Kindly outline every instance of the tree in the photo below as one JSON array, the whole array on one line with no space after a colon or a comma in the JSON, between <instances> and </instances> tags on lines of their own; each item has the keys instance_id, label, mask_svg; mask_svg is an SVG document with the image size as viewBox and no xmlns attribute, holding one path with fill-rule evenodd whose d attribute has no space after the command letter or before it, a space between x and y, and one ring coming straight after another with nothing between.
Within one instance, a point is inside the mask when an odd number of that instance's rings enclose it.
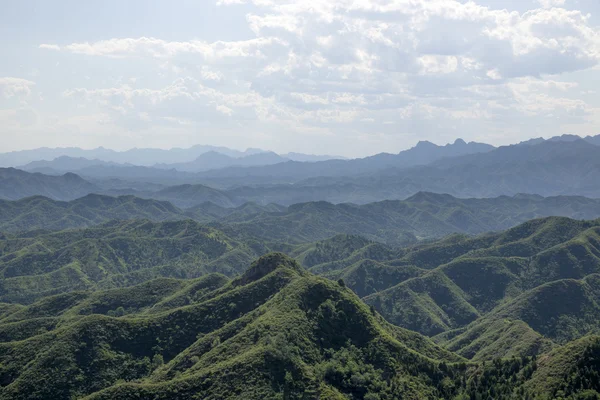
<instances>
[{"instance_id":1,"label":"tree","mask_svg":"<svg viewBox=\"0 0 600 400\"><path fill-rule=\"evenodd\" d=\"M164 365L164 360L163 356L159 354L155 354L152 359L152 368L153 370L158 368Z\"/></svg>"}]
</instances>

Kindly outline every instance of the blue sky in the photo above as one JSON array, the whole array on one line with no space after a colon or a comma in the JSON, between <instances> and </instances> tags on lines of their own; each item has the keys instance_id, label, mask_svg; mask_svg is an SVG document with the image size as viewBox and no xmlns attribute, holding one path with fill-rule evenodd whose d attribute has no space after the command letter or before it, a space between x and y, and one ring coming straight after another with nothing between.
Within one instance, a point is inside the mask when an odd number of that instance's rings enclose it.
<instances>
[{"instance_id":1,"label":"blue sky","mask_svg":"<svg viewBox=\"0 0 600 400\"><path fill-rule=\"evenodd\" d=\"M224 145L235 148L260 147L281 152L294 151L361 156L383 151L397 152L425 139L442 145L458 137L500 145L535 137L570 133L583 135L600 134L600 2L593 0L328 0L82 1L24 1L0 1L0 42L3 53L0 74L0 152L45 146L109 147L122 150L134 147L183 147L198 144Z\"/></svg>"}]
</instances>

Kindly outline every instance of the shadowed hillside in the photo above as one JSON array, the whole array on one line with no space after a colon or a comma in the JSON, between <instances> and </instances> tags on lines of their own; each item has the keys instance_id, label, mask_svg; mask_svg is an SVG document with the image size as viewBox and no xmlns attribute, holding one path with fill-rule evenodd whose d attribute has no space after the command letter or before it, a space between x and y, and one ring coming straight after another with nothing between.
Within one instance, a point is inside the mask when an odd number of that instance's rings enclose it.
<instances>
[{"instance_id":1,"label":"shadowed hillside","mask_svg":"<svg viewBox=\"0 0 600 400\"><path fill-rule=\"evenodd\" d=\"M37 195L45 196L57 200L72 200L100 190L98 187L75 174L69 173L59 176L44 175L39 173L30 173L12 168L0 168L0 199L14 200Z\"/></svg>"}]
</instances>

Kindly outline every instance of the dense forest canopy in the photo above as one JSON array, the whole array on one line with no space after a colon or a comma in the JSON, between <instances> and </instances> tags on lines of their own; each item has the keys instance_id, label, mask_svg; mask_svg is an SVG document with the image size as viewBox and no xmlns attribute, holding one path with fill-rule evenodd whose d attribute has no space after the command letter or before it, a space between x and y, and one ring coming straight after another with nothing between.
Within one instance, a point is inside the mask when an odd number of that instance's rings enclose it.
<instances>
[{"instance_id":1,"label":"dense forest canopy","mask_svg":"<svg viewBox=\"0 0 600 400\"><path fill-rule=\"evenodd\" d=\"M299 235L296 243L255 238L248 230L235 233L236 224L221 222L223 230L177 216L172 221L114 220L82 229L25 231L4 234L0 241L0 398L91 398L95 399L134 398L280 398L385 399L404 398L507 399L594 398L600 392L597 379L600 335L600 220L577 220L561 217L535 219L502 232L477 235L455 234L402 247L342 232L329 238L311 243ZM178 209L165 203L97 197L103 207L135 204L178 215ZM64 211L74 204L35 199ZM275 215L289 216L290 211L267 211L267 220ZM299 231L287 224L290 236Z\"/></svg>"}]
</instances>

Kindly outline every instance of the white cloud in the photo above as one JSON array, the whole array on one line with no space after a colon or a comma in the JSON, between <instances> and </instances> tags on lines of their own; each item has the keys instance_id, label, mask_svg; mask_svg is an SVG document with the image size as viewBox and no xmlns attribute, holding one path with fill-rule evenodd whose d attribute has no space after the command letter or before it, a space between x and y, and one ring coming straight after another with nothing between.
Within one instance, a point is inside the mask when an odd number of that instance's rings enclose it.
<instances>
[{"instance_id":1,"label":"white cloud","mask_svg":"<svg viewBox=\"0 0 600 400\"><path fill-rule=\"evenodd\" d=\"M53 50L58 51L60 50L60 46L51 44L42 44L38 47L41 49Z\"/></svg>"},{"instance_id":2,"label":"white cloud","mask_svg":"<svg viewBox=\"0 0 600 400\"><path fill-rule=\"evenodd\" d=\"M566 0L538 0L538 2L542 7L546 8L550 8L555 7L564 6L566 2Z\"/></svg>"},{"instance_id":3,"label":"white cloud","mask_svg":"<svg viewBox=\"0 0 600 400\"><path fill-rule=\"evenodd\" d=\"M186 124L238 124L249 131L255 122L256 134L272 129L280 135L285 131L338 135L354 134L361 138L374 125L381 127L381 137L456 134L474 139L488 131L506 132L508 126L515 131L545 124L549 116L554 119L551 128L559 130L562 123L590 124L594 108L578 97L583 89L572 80L579 72L600 67L600 31L589 15L570 2L567 10L565 0L540 0L527 11L510 10L508 5L484 6L481 1L437 0L220 0L216 3L225 8L250 3L246 20L250 37L244 40L207 42L202 40L169 41L154 37L120 38L65 44L42 44L39 48L108 59L125 58L158 64L173 83L164 87L144 88L141 80L104 89L79 87L65 91L65 97L83 99L85 104L99 106L119 123L123 117Z\"/></svg>"},{"instance_id":4,"label":"white cloud","mask_svg":"<svg viewBox=\"0 0 600 400\"><path fill-rule=\"evenodd\" d=\"M150 37L142 37L138 38L117 38L92 42L73 43L62 47L52 44L41 44L41 48L66 51L71 53L95 56L120 57L137 56L148 56L158 58L166 58L188 53L197 54L208 60L216 60L224 58L242 57L265 57L261 50L267 47L277 45L284 46L285 42L276 38L259 38L242 41L235 41L231 42L219 41L211 43L197 40L179 42L175 41L167 41Z\"/></svg>"},{"instance_id":5,"label":"white cloud","mask_svg":"<svg viewBox=\"0 0 600 400\"><path fill-rule=\"evenodd\" d=\"M225 115L230 116L234 113L232 109L224 105L217 105L216 108L217 111Z\"/></svg>"},{"instance_id":6,"label":"white cloud","mask_svg":"<svg viewBox=\"0 0 600 400\"><path fill-rule=\"evenodd\" d=\"M224 74L220 71L216 70L214 70L204 65L201 69L201 78L206 81L219 82L223 81L225 78Z\"/></svg>"},{"instance_id":7,"label":"white cloud","mask_svg":"<svg viewBox=\"0 0 600 400\"><path fill-rule=\"evenodd\" d=\"M324 97L317 95L313 95L306 93L300 93L294 92L290 94L292 97L300 100L305 103L318 104L325 105L330 103L328 99Z\"/></svg>"},{"instance_id":8,"label":"white cloud","mask_svg":"<svg viewBox=\"0 0 600 400\"><path fill-rule=\"evenodd\" d=\"M457 56L424 55L418 58L418 62L421 66L421 74L448 74L456 71L459 64Z\"/></svg>"},{"instance_id":9,"label":"white cloud","mask_svg":"<svg viewBox=\"0 0 600 400\"><path fill-rule=\"evenodd\" d=\"M35 82L24 79L12 77L0 77L0 93L2 93L5 98L10 98L20 96L29 96L31 92L31 87L35 85Z\"/></svg>"},{"instance_id":10,"label":"white cloud","mask_svg":"<svg viewBox=\"0 0 600 400\"><path fill-rule=\"evenodd\" d=\"M487 70L486 74L490 79L495 80L501 80L502 78L502 76L498 70L499 69L492 69L488 71Z\"/></svg>"}]
</instances>

